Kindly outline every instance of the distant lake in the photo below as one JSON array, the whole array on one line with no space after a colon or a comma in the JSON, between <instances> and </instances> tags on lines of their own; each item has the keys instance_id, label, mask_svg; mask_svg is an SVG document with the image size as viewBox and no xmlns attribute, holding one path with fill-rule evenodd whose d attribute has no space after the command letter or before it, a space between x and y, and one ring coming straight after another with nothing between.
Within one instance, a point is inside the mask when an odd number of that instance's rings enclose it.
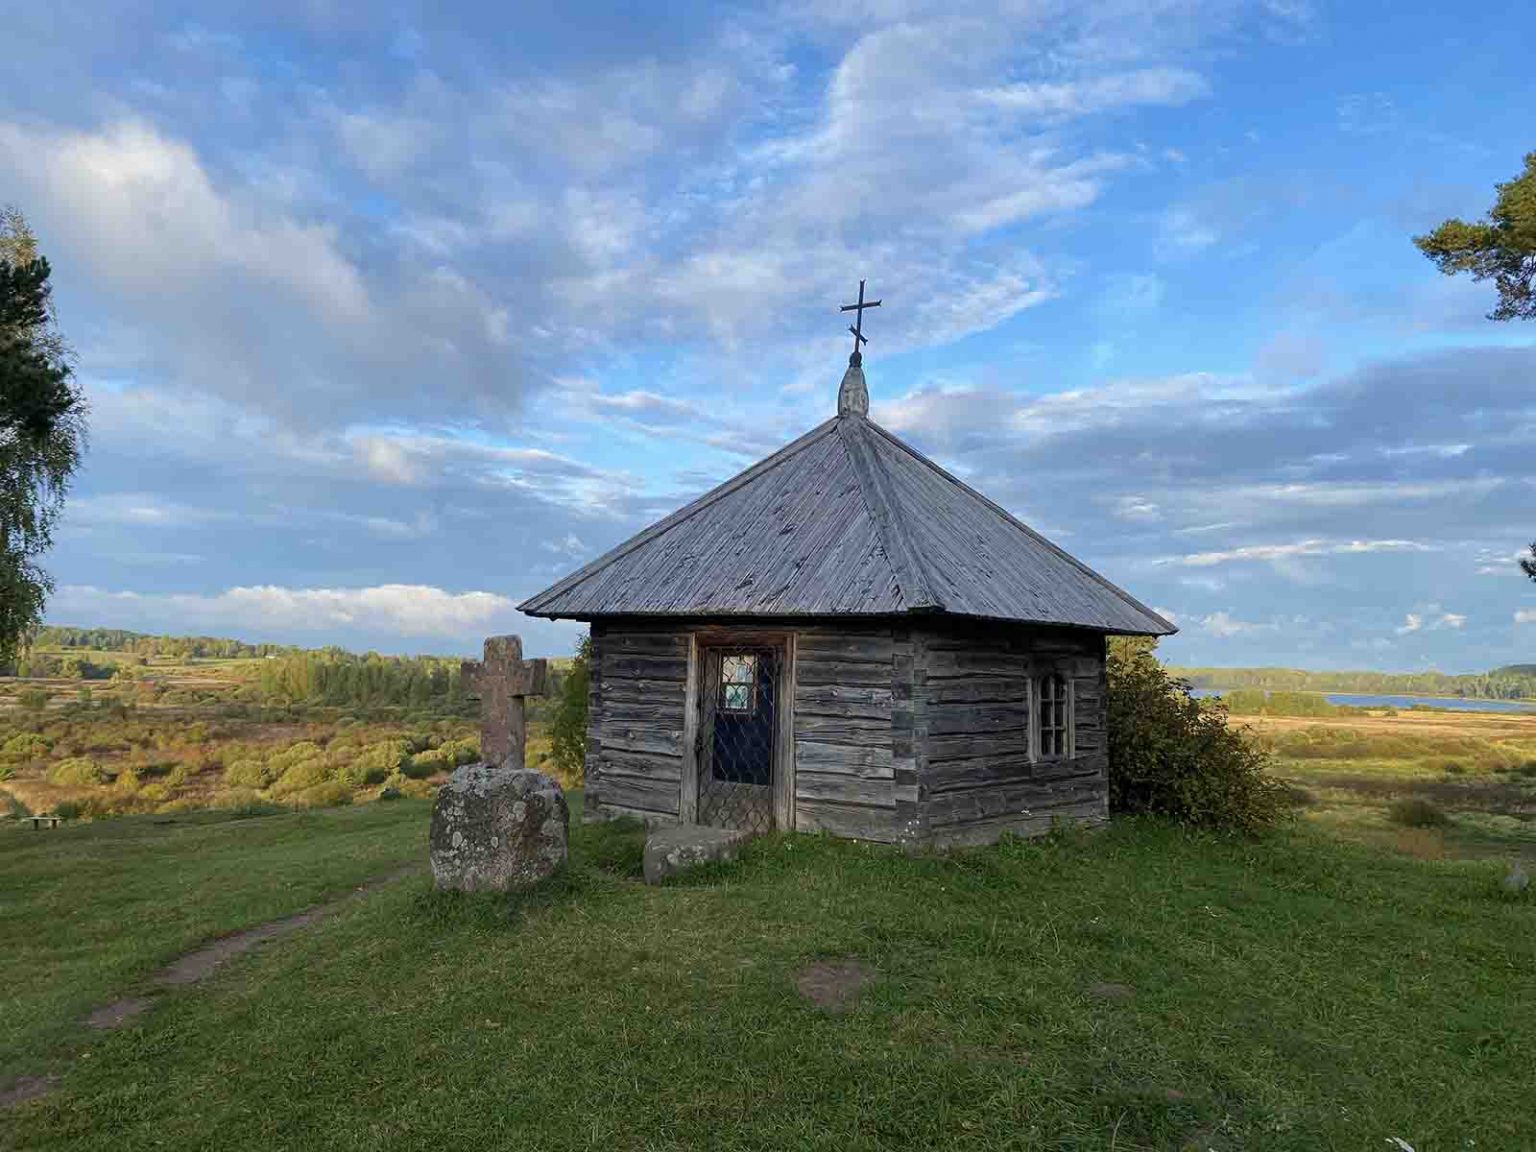
<instances>
[{"instance_id":1,"label":"distant lake","mask_svg":"<svg viewBox=\"0 0 1536 1152\"><path fill-rule=\"evenodd\" d=\"M1444 697L1339 693L1322 693L1325 700L1331 704L1355 707L1407 709L1417 705L1461 711L1524 713L1536 711L1536 705L1529 701L1467 699L1458 697ZM1242 689L1221 689L1197 688L1192 691L1196 697L1208 697Z\"/></svg>"}]
</instances>

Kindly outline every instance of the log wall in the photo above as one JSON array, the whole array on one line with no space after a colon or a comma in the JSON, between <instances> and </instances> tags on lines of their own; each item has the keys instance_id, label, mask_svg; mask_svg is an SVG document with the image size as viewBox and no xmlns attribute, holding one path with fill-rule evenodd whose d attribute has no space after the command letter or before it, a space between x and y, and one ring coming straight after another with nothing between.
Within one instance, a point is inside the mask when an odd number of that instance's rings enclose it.
<instances>
[{"instance_id":1,"label":"log wall","mask_svg":"<svg viewBox=\"0 0 1536 1152\"><path fill-rule=\"evenodd\" d=\"M595 622L591 631L592 644L584 812L589 817L633 815L652 823L670 823L678 820L683 770L689 641L687 631L673 627L619 627Z\"/></svg>"},{"instance_id":2,"label":"log wall","mask_svg":"<svg viewBox=\"0 0 1536 1152\"><path fill-rule=\"evenodd\" d=\"M944 844L989 843L1005 831L1028 836L1049 830L1053 820L1098 823L1107 819L1107 749L1104 707L1104 641L1101 636L1076 630L1018 626L1006 627L950 623L918 630L914 695L924 727L918 770L923 840ZM1072 756L1053 759L1033 757L1030 739L1031 684L1050 672L1061 672L1071 683Z\"/></svg>"},{"instance_id":3,"label":"log wall","mask_svg":"<svg viewBox=\"0 0 1536 1152\"><path fill-rule=\"evenodd\" d=\"M774 627L792 638L792 752L779 763L793 782L793 825L797 830L908 843L980 843L1006 831L1028 834L1048 830L1053 818L1097 822L1107 815L1102 637L1081 631L943 622L914 627L903 620L893 624L848 622ZM686 809L684 782L688 737L688 670L691 637L718 627L704 624L604 621L593 624L585 809L591 818L627 813L657 824L675 822ZM1029 679L1056 669L1072 679L1075 756L1046 763L1031 759L1028 733Z\"/></svg>"}]
</instances>

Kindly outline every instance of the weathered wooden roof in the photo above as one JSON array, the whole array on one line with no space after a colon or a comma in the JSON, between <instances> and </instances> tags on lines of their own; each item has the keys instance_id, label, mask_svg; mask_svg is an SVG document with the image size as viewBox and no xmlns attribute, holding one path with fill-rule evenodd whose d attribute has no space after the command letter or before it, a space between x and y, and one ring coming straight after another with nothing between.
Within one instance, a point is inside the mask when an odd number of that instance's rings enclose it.
<instances>
[{"instance_id":1,"label":"weathered wooden roof","mask_svg":"<svg viewBox=\"0 0 1536 1152\"><path fill-rule=\"evenodd\" d=\"M845 411L520 605L529 615L583 619L620 615L689 616L868 616L921 612L1091 628L1109 633L1162 635L1176 631L1171 624L857 411Z\"/></svg>"}]
</instances>

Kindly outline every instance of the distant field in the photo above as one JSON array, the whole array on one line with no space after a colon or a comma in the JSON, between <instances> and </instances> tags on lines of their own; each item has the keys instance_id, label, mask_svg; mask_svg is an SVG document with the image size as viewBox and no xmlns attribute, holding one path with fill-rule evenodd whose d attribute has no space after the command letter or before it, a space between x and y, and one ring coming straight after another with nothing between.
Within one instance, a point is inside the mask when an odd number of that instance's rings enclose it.
<instances>
[{"instance_id":1,"label":"distant field","mask_svg":"<svg viewBox=\"0 0 1536 1152\"><path fill-rule=\"evenodd\" d=\"M27 658L33 667L71 669L75 676L0 677L0 813L60 813L71 818L268 805L322 807L399 795L428 796L453 767L479 757L475 705L456 693L457 660L398 661L304 653L226 658L147 654L74 647L37 650ZM528 763L545 766L550 753L542 702L531 711Z\"/></svg>"},{"instance_id":2,"label":"distant field","mask_svg":"<svg viewBox=\"0 0 1536 1152\"><path fill-rule=\"evenodd\" d=\"M1420 855L1520 855L1536 860L1536 716L1504 713L1401 711L1394 714L1343 711L1333 716L1240 716L1232 722L1249 726L1276 754L1276 771L1305 791L1304 818L1343 835L1366 839ZM1394 805L1408 797L1424 800L1445 814L1444 822L1404 826L1394 815Z\"/></svg>"}]
</instances>

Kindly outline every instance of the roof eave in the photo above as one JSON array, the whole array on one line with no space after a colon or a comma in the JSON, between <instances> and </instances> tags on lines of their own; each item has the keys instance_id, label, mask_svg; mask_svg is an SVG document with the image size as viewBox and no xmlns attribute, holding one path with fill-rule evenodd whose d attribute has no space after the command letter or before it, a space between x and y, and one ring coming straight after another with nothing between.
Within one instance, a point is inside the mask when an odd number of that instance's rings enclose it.
<instances>
[{"instance_id":1,"label":"roof eave","mask_svg":"<svg viewBox=\"0 0 1536 1152\"><path fill-rule=\"evenodd\" d=\"M1179 632L1177 627L1157 617L1162 626L1138 629L1087 622L1022 618L950 611L940 605L920 605L901 610L857 611L796 611L792 610L762 611L737 610L705 611L658 611L652 610L560 611L532 610L522 606L517 609L525 615L550 620L574 620L584 622L607 619L702 620L735 619L795 619L816 620L839 619L895 619L911 617L944 618L1043 627L1069 628L1093 632L1108 636L1167 636Z\"/></svg>"}]
</instances>

